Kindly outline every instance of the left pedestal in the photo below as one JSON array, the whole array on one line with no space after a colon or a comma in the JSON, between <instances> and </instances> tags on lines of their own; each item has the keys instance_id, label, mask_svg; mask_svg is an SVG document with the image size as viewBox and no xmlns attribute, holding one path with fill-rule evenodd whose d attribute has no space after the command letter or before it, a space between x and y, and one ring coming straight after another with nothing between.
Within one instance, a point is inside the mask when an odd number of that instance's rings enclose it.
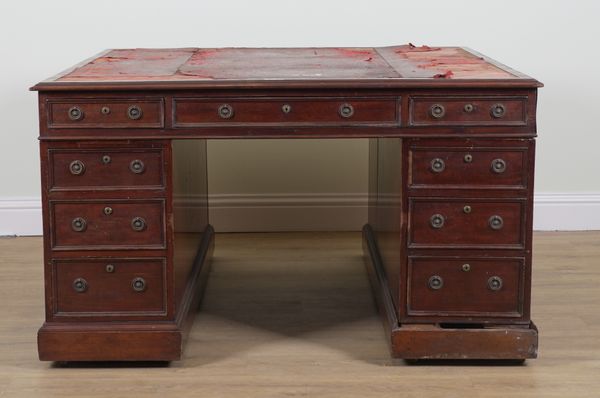
<instances>
[{"instance_id":1,"label":"left pedestal","mask_svg":"<svg viewBox=\"0 0 600 398\"><path fill-rule=\"evenodd\" d=\"M38 334L39 359L53 361L168 361L181 359L184 342L203 291L209 269L215 233L208 223L206 191L206 141L198 140L186 144L159 140L153 141L53 142L41 141L41 154L44 227L46 320Z\"/></svg>"}]
</instances>

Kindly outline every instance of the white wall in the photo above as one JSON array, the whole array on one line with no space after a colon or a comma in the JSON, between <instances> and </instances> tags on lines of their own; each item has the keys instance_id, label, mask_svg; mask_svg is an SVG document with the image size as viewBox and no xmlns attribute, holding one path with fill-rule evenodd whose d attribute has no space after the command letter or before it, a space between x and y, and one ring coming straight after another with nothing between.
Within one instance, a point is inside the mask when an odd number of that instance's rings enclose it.
<instances>
[{"instance_id":1,"label":"white wall","mask_svg":"<svg viewBox=\"0 0 600 398\"><path fill-rule=\"evenodd\" d=\"M425 2L312 0L296 1L238 0L197 2L176 0L104 0L100 2L7 0L0 2L0 47L2 54L0 65L0 233L26 233L34 228L39 187L36 99L28 87L105 48L150 47L289 46L373 46L405 43L468 46L541 80L547 86L540 91L536 183L539 205L536 209L536 226L545 229L600 228L600 180L598 110L600 99L600 81L598 49L600 2L594 0L568 1L525 1L505 0L501 2L429 0ZM214 141L209 144L211 192L217 196L216 202L251 194L273 198L282 194L288 198L327 194L360 193L366 190L366 142L352 140L341 142L267 142ZM312 159L306 168L306 158Z\"/></svg>"}]
</instances>

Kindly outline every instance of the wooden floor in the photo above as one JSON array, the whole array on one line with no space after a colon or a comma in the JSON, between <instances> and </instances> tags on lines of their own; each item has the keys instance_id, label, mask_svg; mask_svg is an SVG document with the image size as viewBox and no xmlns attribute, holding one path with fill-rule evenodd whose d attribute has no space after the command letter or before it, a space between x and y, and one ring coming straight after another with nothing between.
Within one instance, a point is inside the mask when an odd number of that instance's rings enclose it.
<instances>
[{"instance_id":1,"label":"wooden floor","mask_svg":"<svg viewBox=\"0 0 600 398\"><path fill-rule=\"evenodd\" d=\"M411 365L389 358L380 319L375 310L362 261L360 235L356 233L225 234L217 236L214 262L203 307L197 316L185 353L185 360L169 364L84 364L62 367L37 360L36 332L43 320L41 238L0 238L0 397L280 397L285 396L376 397L596 397L600 397L600 232L583 233L536 233L532 315L540 330L539 358L520 366L449 363Z\"/></svg>"}]
</instances>

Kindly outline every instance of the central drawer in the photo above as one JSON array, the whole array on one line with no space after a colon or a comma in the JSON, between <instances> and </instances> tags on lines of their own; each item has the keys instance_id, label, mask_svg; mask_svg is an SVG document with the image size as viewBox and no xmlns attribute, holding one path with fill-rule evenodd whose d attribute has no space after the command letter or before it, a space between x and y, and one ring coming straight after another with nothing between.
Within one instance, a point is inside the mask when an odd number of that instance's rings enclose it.
<instances>
[{"instance_id":1,"label":"central drawer","mask_svg":"<svg viewBox=\"0 0 600 398\"><path fill-rule=\"evenodd\" d=\"M121 258L96 258L94 259L75 259L53 260L52 265L52 273L53 315L58 316L149 316L167 315L166 260L162 258L127 259Z\"/></svg>"},{"instance_id":2,"label":"central drawer","mask_svg":"<svg viewBox=\"0 0 600 398\"><path fill-rule=\"evenodd\" d=\"M525 241L525 199L488 199L472 199L468 198L454 199L410 198L409 203L409 248L494 248L523 249Z\"/></svg>"},{"instance_id":3,"label":"central drawer","mask_svg":"<svg viewBox=\"0 0 600 398\"><path fill-rule=\"evenodd\" d=\"M173 127L190 127L216 125L309 125L398 125L400 121L399 114L399 98L395 97L370 98L354 97L332 97L328 98L318 97L284 97L280 98L228 98L224 99L212 98L173 98Z\"/></svg>"},{"instance_id":4,"label":"central drawer","mask_svg":"<svg viewBox=\"0 0 600 398\"><path fill-rule=\"evenodd\" d=\"M142 249L162 249L166 248L165 235L165 201L160 198L150 200L112 200L50 201L51 244L53 250Z\"/></svg>"}]
</instances>

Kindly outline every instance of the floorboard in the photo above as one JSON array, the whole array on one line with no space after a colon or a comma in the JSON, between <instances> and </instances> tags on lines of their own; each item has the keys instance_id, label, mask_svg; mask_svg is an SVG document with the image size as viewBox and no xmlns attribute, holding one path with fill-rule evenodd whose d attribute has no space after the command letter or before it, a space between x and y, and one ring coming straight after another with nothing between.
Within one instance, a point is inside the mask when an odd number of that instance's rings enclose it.
<instances>
[{"instance_id":1,"label":"floorboard","mask_svg":"<svg viewBox=\"0 0 600 398\"><path fill-rule=\"evenodd\" d=\"M503 366L497 363L429 363L413 365L389 357L382 326L374 305L362 260L360 233L301 233L217 234L213 264L203 305L196 318L182 361L169 364L135 363L92 363L62 366L37 360L36 333L43 320L42 238L0 238L0 397L220 397L270 397L293 396L338 397L555 397L599 397L600 391L600 232L535 233L532 316L540 330L539 358L520 366Z\"/></svg>"}]
</instances>

